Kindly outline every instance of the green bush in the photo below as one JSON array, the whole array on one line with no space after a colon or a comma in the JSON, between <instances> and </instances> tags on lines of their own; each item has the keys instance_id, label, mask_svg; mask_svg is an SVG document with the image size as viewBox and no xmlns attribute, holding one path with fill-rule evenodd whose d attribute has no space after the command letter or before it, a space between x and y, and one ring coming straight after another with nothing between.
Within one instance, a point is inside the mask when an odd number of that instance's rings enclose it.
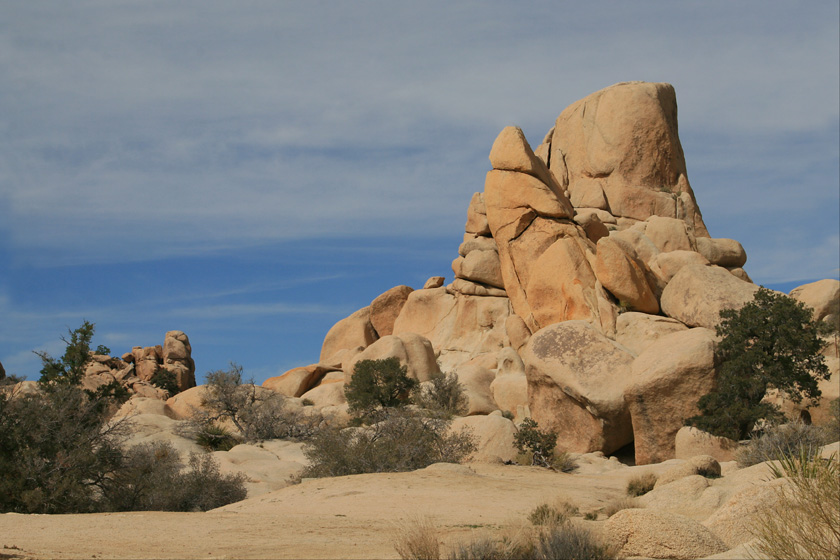
<instances>
[{"instance_id":1,"label":"green bush","mask_svg":"<svg viewBox=\"0 0 840 560\"><path fill-rule=\"evenodd\" d=\"M319 430L306 444L303 451L310 463L303 473L302 477L330 477L366 473L411 471L439 462L459 463L468 457L476 448L473 436L467 432L449 433L449 421L439 418L428 418L415 415L403 410L385 410L379 412L370 426L341 429L330 427Z\"/></svg>"},{"instance_id":2,"label":"green bush","mask_svg":"<svg viewBox=\"0 0 840 560\"><path fill-rule=\"evenodd\" d=\"M150 383L165 391L169 394L170 398L180 392L175 372L162 368L155 373L150 379Z\"/></svg>"},{"instance_id":3,"label":"green bush","mask_svg":"<svg viewBox=\"0 0 840 560\"><path fill-rule=\"evenodd\" d=\"M345 385L345 396L351 413L364 417L368 416L378 409L400 407L410 403L410 396L412 391L417 384L417 380L407 377L407 366L402 366L396 357L377 360L362 360L356 363L350 382Z\"/></svg>"},{"instance_id":4,"label":"green bush","mask_svg":"<svg viewBox=\"0 0 840 560\"><path fill-rule=\"evenodd\" d=\"M654 487L658 478L656 474L652 473L647 473L631 478L628 482L626 490L627 494L632 497L636 497L641 496L651 491Z\"/></svg>"},{"instance_id":5,"label":"green bush","mask_svg":"<svg viewBox=\"0 0 840 560\"><path fill-rule=\"evenodd\" d=\"M412 396L413 403L425 409L448 417L466 415L468 408L468 402L463 385L459 383L457 375L453 373L436 375L427 383L417 385L413 391Z\"/></svg>"},{"instance_id":6,"label":"green bush","mask_svg":"<svg viewBox=\"0 0 840 560\"><path fill-rule=\"evenodd\" d=\"M821 446L831 442L824 429L811 425L807 425L801 422L795 422L787 424L770 426L758 437L752 439L736 453L736 459L741 468L776 459L780 456L789 456L798 454L800 449L804 449L809 456L814 456L818 454Z\"/></svg>"},{"instance_id":7,"label":"green bush","mask_svg":"<svg viewBox=\"0 0 840 560\"><path fill-rule=\"evenodd\" d=\"M751 301L738 310L725 310L720 313L721 322L715 330L721 340L716 349L716 359L720 363L716 387L697 402L701 414L688 419L686 423L717 436L738 440L747 438L759 420L777 422L781 420L781 414L777 406L763 400L769 389L774 388L796 403L806 398L814 402L820 395L818 380L828 378L829 372L820 353L826 344L820 336L825 326L813 320L812 311L801 303L787 296L760 287Z\"/></svg>"},{"instance_id":8,"label":"green bush","mask_svg":"<svg viewBox=\"0 0 840 560\"><path fill-rule=\"evenodd\" d=\"M547 467L551 467L554 456L554 450L556 446L556 440L557 436L556 432L540 430L537 422L531 418L525 418L519 427L514 439L514 446L522 453L527 453L531 454L531 465Z\"/></svg>"},{"instance_id":9,"label":"green bush","mask_svg":"<svg viewBox=\"0 0 840 560\"><path fill-rule=\"evenodd\" d=\"M184 435L195 440L197 444L209 451L228 451L240 443L238 439L226 429L212 422L196 422L191 424L192 428L191 433L179 432L179 435Z\"/></svg>"}]
</instances>

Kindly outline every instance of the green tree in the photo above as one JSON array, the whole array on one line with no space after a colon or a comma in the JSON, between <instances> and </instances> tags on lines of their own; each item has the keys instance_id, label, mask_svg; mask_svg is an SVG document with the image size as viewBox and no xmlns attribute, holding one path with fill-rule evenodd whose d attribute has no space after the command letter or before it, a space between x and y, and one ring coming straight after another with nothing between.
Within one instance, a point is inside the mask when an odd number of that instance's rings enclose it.
<instances>
[{"instance_id":1,"label":"green tree","mask_svg":"<svg viewBox=\"0 0 840 560\"><path fill-rule=\"evenodd\" d=\"M823 329L822 325L814 320L810 309L790 297L760 287L751 301L738 310L725 310L720 313L721 320L716 331L721 340L716 349L716 358L719 364L716 388L698 400L699 415L688 419L686 423L715 435L736 439L746 439L759 420L778 421L782 416L777 406L763 401L769 389L777 389L794 402L801 402L804 397L815 403L821 393L817 381L829 378L829 371L820 353L826 344L819 336Z\"/></svg>"},{"instance_id":2,"label":"green tree","mask_svg":"<svg viewBox=\"0 0 840 560\"><path fill-rule=\"evenodd\" d=\"M407 367L401 365L396 357L377 360L362 360L356 363L352 378L345 388L345 394L349 407L350 412L366 416L378 409L385 408L399 407L411 402L410 397L411 392L417 384L417 380L407 377Z\"/></svg>"},{"instance_id":3,"label":"green tree","mask_svg":"<svg viewBox=\"0 0 840 560\"><path fill-rule=\"evenodd\" d=\"M79 385L84 375L86 366L91 360L91 343L95 330L95 325L85 319L82 325L74 330L68 330L69 338L61 337L66 346L64 355L59 359L54 359L46 351L34 351L40 357L43 365L40 380L40 384L63 383L71 385ZM111 352L109 348L99 345L93 353L107 355Z\"/></svg>"},{"instance_id":4,"label":"green tree","mask_svg":"<svg viewBox=\"0 0 840 560\"><path fill-rule=\"evenodd\" d=\"M551 467L554 457L554 452L556 445L557 433L553 431L546 431L540 430L537 422L529 417L524 419L514 437L514 446L522 453L531 453L531 464L535 466Z\"/></svg>"}]
</instances>

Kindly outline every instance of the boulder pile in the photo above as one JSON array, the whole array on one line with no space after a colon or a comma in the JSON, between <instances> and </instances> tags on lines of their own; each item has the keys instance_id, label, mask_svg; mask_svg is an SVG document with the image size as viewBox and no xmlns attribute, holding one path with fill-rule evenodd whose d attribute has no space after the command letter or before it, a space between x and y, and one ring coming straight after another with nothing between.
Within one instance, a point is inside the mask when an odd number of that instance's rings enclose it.
<instances>
[{"instance_id":1,"label":"boulder pile","mask_svg":"<svg viewBox=\"0 0 840 560\"><path fill-rule=\"evenodd\" d=\"M565 109L534 151L518 127L505 127L493 143L483 192L474 193L468 207L464 237L452 266L454 280L446 286L441 276L430 278L421 290L398 285L329 329L317 363L268 380L265 385L293 397L324 396L323 385L334 385L332 407L342 404L339 386L352 376L354 363L362 359L397 356L411 376L423 382L443 371L454 371L467 389L471 414L488 414L501 408L517 417L532 416L542 427L557 430L559 449L583 453L597 451L610 454L633 443L638 465L675 458L675 439L686 418L696 414L696 400L715 383L714 330L721 310L741 307L759 290L743 269L748 256L739 241L710 237L687 176L685 159L678 135L676 95L671 84L632 82L617 84L586 97ZM817 310L818 317L837 321L839 281L825 280L817 286L800 286L791 294Z\"/></svg>"},{"instance_id":2,"label":"boulder pile","mask_svg":"<svg viewBox=\"0 0 840 560\"><path fill-rule=\"evenodd\" d=\"M151 347L133 347L131 351L124 354L120 358L93 353L86 369L82 384L85 389L93 390L100 386L116 381L128 390L131 395L166 400L169 396L167 392L153 384L152 379L164 368L173 374L179 391L183 391L196 386L194 361L191 356L191 345L188 337L183 331L168 331L165 336L163 345L158 345Z\"/></svg>"}]
</instances>

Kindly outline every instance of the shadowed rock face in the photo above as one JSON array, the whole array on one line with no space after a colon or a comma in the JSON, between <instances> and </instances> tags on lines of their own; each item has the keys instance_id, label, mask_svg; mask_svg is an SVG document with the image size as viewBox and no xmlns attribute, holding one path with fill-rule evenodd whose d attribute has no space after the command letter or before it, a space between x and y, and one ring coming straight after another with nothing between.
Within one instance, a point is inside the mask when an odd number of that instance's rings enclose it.
<instances>
[{"instance_id":1,"label":"shadowed rock face","mask_svg":"<svg viewBox=\"0 0 840 560\"><path fill-rule=\"evenodd\" d=\"M396 304L387 306L387 327L377 327L374 304L339 322L326 336L322 358L335 354L329 365L346 364L391 327L393 335L419 334L428 340L442 370L458 373L474 386L475 413L485 414L495 406L520 418L528 412L543 427L558 431L558 448L576 452L599 451L610 453L634 441L638 464L674 458L676 434L686 418L696 413L696 401L715 384L713 331L722 309L739 307L751 299L757 288L743 269L748 256L737 240L710 238L687 177L685 159L678 135L676 95L671 84L627 81L598 91L564 109L541 144L533 150L519 127L505 127L493 143L483 192L474 193L468 205L464 237L452 266L456 278L446 287L440 278L413 292L404 285L385 293L400 295ZM826 321L840 321L839 283L825 281L794 292ZM510 352L520 356L525 372L511 375L500 364L514 364Z\"/></svg>"}]
</instances>

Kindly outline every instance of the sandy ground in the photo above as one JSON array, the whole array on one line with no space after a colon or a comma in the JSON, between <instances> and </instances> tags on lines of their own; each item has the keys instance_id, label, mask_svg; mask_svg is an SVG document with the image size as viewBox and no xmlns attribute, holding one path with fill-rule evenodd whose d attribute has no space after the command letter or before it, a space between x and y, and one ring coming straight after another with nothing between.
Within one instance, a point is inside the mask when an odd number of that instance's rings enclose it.
<instances>
[{"instance_id":1,"label":"sandy ground","mask_svg":"<svg viewBox=\"0 0 840 560\"><path fill-rule=\"evenodd\" d=\"M484 532L496 532L504 528L521 526L535 506L562 498L577 505L582 513L597 509L623 494L628 479L640 470L604 461L597 465L583 465L578 474L561 474L534 467L475 464L466 466L441 464L410 473L362 475L325 479L313 479L206 513L173 513L143 512L73 515L0 514L0 558L343 558L397 558L392 539L398 523L419 516L430 516L439 527L443 543L468 540Z\"/></svg>"}]
</instances>

